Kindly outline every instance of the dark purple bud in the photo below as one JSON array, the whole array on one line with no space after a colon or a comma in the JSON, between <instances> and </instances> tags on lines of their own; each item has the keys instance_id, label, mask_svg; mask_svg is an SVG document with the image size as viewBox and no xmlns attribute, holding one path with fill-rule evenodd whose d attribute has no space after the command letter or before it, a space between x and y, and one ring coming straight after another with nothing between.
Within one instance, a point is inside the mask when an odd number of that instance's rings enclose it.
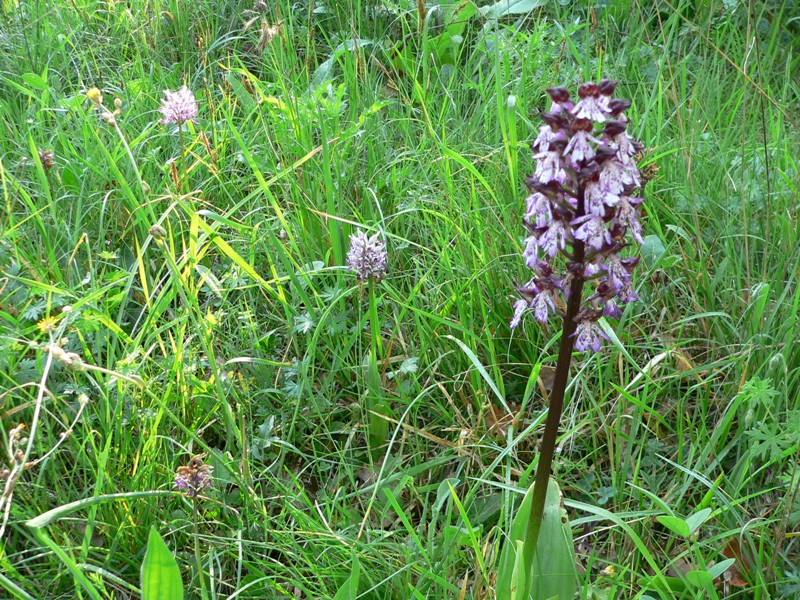
<instances>
[{"instance_id":1,"label":"dark purple bud","mask_svg":"<svg viewBox=\"0 0 800 600\"><path fill-rule=\"evenodd\" d=\"M559 87L554 87L547 90L550 97L554 102L561 104L568 102L570 98L570 95L568 91L565 87L557 86Z\"/></svg>"},{"instance_id":2,"label":"dark purple bud","mask_svg":"<svg viewBox=\"0 0 800 600\"><path fill-rule=\"evenodd\" d=\"M611 115L617 115L631 107L631 100L627 99L611 99L608 105L608 108Z\"/></svg>"},{"instance_id":3,"label":"dark purple bud","mask_svg":"<svg viewBox=\"0 0 800 600\"><path fill-rule=\"evenodd\" d=\"M607 160L615 157L617 153L616 149L608 145L604 144L597 147L595 158L596 163L600 165Z\"/></svg>"},{"instance_id":4,"label":"dark purple bud","mask_svg":"<svg viewBox=\"0 0 800 600\"><path fill-rule=\"evenodd\" d=\"M563 113L545 112L540 115L541 119L555 131L559 129L566 129L569 125L569 121Z\"/></svg>"},{"instance_id":5,"label":"dark purple bud","mask_svg":"<svg viewBox=\"0 0 800 600\"><path fill-rule=\"evenodd\" d=\"M584 268L583 263L573 261L569 261L566 266L568 272L573 276L583 276Z\"/></svg>"},{"instance_id":6,"label":"dark purple bud","mask_svg":"<svg viewBox=\"0 0 800 600\"><path fill-rule=\"evenodd\" d=\"M606 96L609 96L613 94L617 86L616 80L604 79L599 82L598 87L600 93Z\"/></svg>"},{"instance_id":7,"label":"dark purple bud","mask_svg":"<svg viewBox=\"0 0 800 600\"><path fill-rule=\"evenodd\" d=\"M612 222L609 227L609 231L612 241L617 242L624 239L626 231L626 227L616 222Z\"/></svg>"},{"instance_id":8,"label":"dark purple bud","mask_svg":"<svg viewBox=\"0 0 800 600\"><path fill-rule=\"evenodd\" d=\"M583 167L582 167L578 173L578 179L580 183L585 184L586 182L599 180L599 176L600 168L598 164L594 161Z\"/></svg>"},{"instance_id":9,"label":"dark purple bud","mask_svg":"<svg viewBox=\"0 0 800 600\"><path fill-rule=\"evenodd\" d=\"M606 122L605 129L605 134L612 138L613 138L622 133L626 130L627 126L627 122L619 120L610 120Z\"/></svg>"},{"instance_id":10,"label":"dark purple bud","mask_svg":"<svg viewBox=\"0 0 800 600\"><path fill-rule=\"evenodd\" d=\"M543 278L547 278L549 280L553 274L553 270L550 264L542 260L539 265L539 270Z\"/></svg>"},{"instance_id":11,"label":"dark purple bud","mask_svg":"<svg viewBox=\"0 0 800 600\"><path fill-rule=\"evenodd\" d=\"M528 302L530 302L535 298L539 291L531 284L525 284L527 285L517 288L518 293Z\"/></svg>"},{"instance_id":12,"label":"dark purple bud","mask_svg":"<svg viewBox=\"0 0 800 600\"><path fill-rule=\"evenodd\" d=\"M593 123L591 120L583 118L578 118L571 123L569 128L571 133L573 134L579 131L593 131Z\"/></svg>"},{"instance_id":13,"label":"dark purple bud","mask_svg":"<svg viewBox=\"0 0 800 600\"><path fill-rule=\"evenodd\" d=\"M603 281L599 283L596 289L596 293L599 297L604 298L608 298L615 295L616 291L614 287L609 284L608 281Z\"/></svg>"},{"instance_id":14,"label":"dark purple bud","mask_svg":"<svg viewBox=\"0 0 800 600\"><path fill-rule=\"evenodd\" d=\"M633 257L628 257L620 259L620 261L625 268L629 272L627 273L632 273L640 261L640 256L635 256Z\"/></svg>"},{"instance_id":15,"label":"dark purple bud","mask_svg":"<svg viewBox=\"0 0 800 600\"><path fill-rule=\"evenodd\" d=\"M568 137L562 132L559 132L560 134L550 142L549 151L554 152L563 152L567 145L569 141Z\"/></svg>"},{"instance_id":16,"label":"dark purple bud","mask_svg":"<svg viewBox=\"0 0 800 600\"><path fill-rule=\"evenodd\" d=\"M562 187L560 183L554 180L544 183L540 181L533 175L527 177L526 181L526 185L531 193L535 192L539 192L544 194L551 198L555 197L557 194L562 192Z\"/></svg>"},{"instance_id":17,"label":"dark purple bud","mask_svg":"<svg viewBox=\"0 0 800 600\"><path fill-rule=\"evenodd\" d=\"M585 83L580 86L578 90L578 94L581 99L588 97L596 97L599 93L599 89L597 85L593 83Z\"/></svg>"}]
</instances>

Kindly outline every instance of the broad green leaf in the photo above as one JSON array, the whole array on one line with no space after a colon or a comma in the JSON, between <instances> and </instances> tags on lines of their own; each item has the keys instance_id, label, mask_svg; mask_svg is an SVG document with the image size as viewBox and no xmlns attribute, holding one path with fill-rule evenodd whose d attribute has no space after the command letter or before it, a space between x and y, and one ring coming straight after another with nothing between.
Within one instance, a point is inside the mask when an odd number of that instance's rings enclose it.
<instances>
[{"instance_id":1,"label":"broad green leaf","mask_svg":"<svg viewBox=\"0 0 800 600\"><path fill-rule=\"evenodd\" d=\"M659 259L663 256L666 251L665 247L658 235L646 235L641 248L641 256L647 268L652 269L657 263Z\"/></svg>"},{"instance_id":2,"label":"broad green leaf","mask_svg":"<svg viewBox=\"0 0 800 600\"><path fill-rule=\"evenodd\" d=\"M367 39L349 39L336 47L327 60L326 60L318 66L312 75L310 86L312 92L333 78L333 68L337 59L344 53L365 47L374 44L373 40Z\"/></svg>"},{"instance_id":3,"label":"broad green leaf","mask_svg":"<svg viewBox=\"0 0 800 600\"><path fill-rule=\"evenodd\" d=\"M151 527L146 551L141 571L142 600L183 600L183 589L179 567L177 563L155 527Z\"/></svg>"},{"instance_id":4,"label":"broad green leaf","mask_svg":"<svg viewBox=\"0 0 800 600\"><path fill-rule=\"evenodd\" d=\"M541 7L547 4L547 0L501 0L493 5L485 7L479 9L485 18L496 19L510 15L526 14L537 8Z\"/></svg>"},{"instance_id":5,"label":"broad green leaf","mask_svg":"<svg viewBox=\"0 0 800 600\"><path fill-rule=\"evenodd\" d=\"M683 594L688 588L685 582L679 578L668 576L662 576L660 577L644 577L639 579L638 583L643 589L650 590L655 590L667 598L673 598L675 594Z\"/></svg>"},{"instance_id":6,"label":"broad green leaf","mask_svg":"<svg viewBox=\"0 0 800 600\"><path fill-rule=\"evenodd\" d=\"M360 575L360 564L357 557L354 552L353 557L353 562L351 570L351 574L334 596L334 600L356 600L358 593L358 586Z\"/></svg>"},{"instance_id":7,"label":"broad green leaf","mask_svg":"<svg viewBox=\"0 0 800 600\"><path fill-rule=\"evenodd\" d=\"M508 589L509 593L508 600L522 600L528 597L530 593L530 585L528 579L529 566L524 564L524 540L517 540L514 542L515 554L512 574L511 577L511 583ZM501 596L498 589L497 599L500 600Z\"/></svg>"},{"instance_id":8,"label":"broad green leaf","mask_svg":"<svg viewBox=\"0 0 800 600\"><path fill-rule=\"evenodd\" d=\"M577 574L572 533L567 514L561 503L561 493L556 482L551 479L548 486L542 525L534 555L530 596L532 600L556 598L560 600L573 600L577 589Z\"/></svg>"},{"instance_id":9,"label":"broad green leaf","mask_svg":"<svg viewBox=\"0 0 800 600\"><path fill-rule=\"evenodd\" d=\"M678 517L666 516L658 516L657 521L674 533L684 538L688 538L691 532L689 525L682 519Z\"/></svg>"},{"instance_id":10,"label":"broad green leaf","mask_svg":"<svg viewBox=\"0 0 800 600\"><path fill-rule=\"evenodd\" d=\"M44 90L48 89L48 85L46 79L39 75L32 73L26 73L21 76L23 81L29 86L34 89L40 90Z\"/></svg>"},{"instance_id":11,"label":"broad green leaf","mask_svg":"<svg viewBox=\"0 0 800 600\"><path fill-rule=\"evenodd\" d=\"M556 482L551 479L548 486L542 525L531 565L525 566L522 562L522 550L525 539L533 493L533 484L529 489L520 506L501 554L497 577L497 600L538 600L554 598L561 600L572 600L577 589L577 576L571 530L564 510L561 506L561 494Z\"/></svg>"},{"instance_id":12,"label":"broad green leaf","mask_svg":"<svg viewBox=\"0 0 800 600\"><path fill-rule=\"evenodd\" d=\"M693 585L700 588L706 588L709 586L713 586L714 577L707 571L703 570L693 570L686 573L685 576L688 582Z\"/></svg>"},{"instance_id":13,"label":"broad green leaf","mask_svg":"<svg viewBox=\"0 0 800 600\"><path fill-rule=\"evenodd\" d=\"M726 571L736 562L736 558L730 558L715 564L707 570L712 576L715 579L721 575Z\"/></svg>"},{"instance_id":14,"label":"broad green leaf","mask_svg":"<svg viewBox=\"0 0 800 600\"><path fill-rule=\"evenodd\" d=\"M689 529L690 534L692 533L706 521L708 517L712 512L710 508L707 508L700 510L685 519L685 523L686 523Z\"/></svg>"}]
</instances>

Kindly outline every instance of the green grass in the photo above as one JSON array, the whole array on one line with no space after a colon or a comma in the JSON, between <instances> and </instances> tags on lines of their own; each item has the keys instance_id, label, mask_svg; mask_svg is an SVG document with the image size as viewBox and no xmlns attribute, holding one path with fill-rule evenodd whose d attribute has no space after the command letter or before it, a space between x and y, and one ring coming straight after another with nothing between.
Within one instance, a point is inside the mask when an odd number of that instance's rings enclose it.
<instances>
[{"instance_id":1,"label":"green grass","mask_svg":"<svg viewBox=\"0 0 800 600\"><path fill-rule=\"evenodd\" d=\"M255 14L249 2L106 2L42 0L7 7L0 15L0 426L6 450L11 429L24 422L28 436L40 406L29 461L54 451L17 481L0 550L0 586L13 598L95 597L79 582L85 578L102 598L135 598L149 529L154 524L178 559L190 597L198 597L191 504L176 493L87 502L108 494L169 491L177 468L202 451L214 467L215 489L200 507L199 544L210 598L333 598L360 560L359 598L492 598L499 548L533 472L546 405L535 375L554 366L558 329L528 321L515 335L508 329L515 283L527 277L521 257L523 176L534 168L529 151L548 87L607 76L620 80L619 95L630 97L633 133L645 143L654 177L646 187L645 259L635 275L641 301L629 306L615 332L620 342L574 363L556 469L577 540L584 598L642 598L648 581L724 560L723 550L737 544L744 587L731 587L722 598L800 598L800 321L798 187L800 60L791 3L669 2L550 3L527 14L491 20L431 2L423 22L413 1L274 2ZM368 295L344 268L347 237L359 227L385 234L391 274L376 287L382 354L372 361ZM179 141L172 128L158 124L161 92L186 83L200 100L200 123L184 134L190 194L178 193ZM124 102L119 134L94 112L84 93L93 85ZM66 337L65 348L105 371L48 367L42 346ZM684 541L655 517L688 517L703 507L713 510L694 536ZM48 525L49 546L25 522L45 512L81 499L87 505ZM156 222L169 232L162 246L147 233ZM261 23L281 28L261 49ZM701 591L662 593L662 598L704 598ZM37 152L53 150L56 167L47 170ZM524 419L494 423L522 404ZM464 37L459 46L447 45L447 31ZM55 317L52 334L36 326Z\"/></svg>"}]
</instances>

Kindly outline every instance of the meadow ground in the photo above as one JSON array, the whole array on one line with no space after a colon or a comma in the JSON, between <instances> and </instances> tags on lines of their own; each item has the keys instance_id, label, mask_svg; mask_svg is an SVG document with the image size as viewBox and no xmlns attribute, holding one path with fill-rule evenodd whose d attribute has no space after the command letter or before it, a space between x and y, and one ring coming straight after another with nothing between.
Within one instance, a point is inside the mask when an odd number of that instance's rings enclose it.
<instances>
[{"instance_id":1,"label":"meadow ground","mask_svg":"<svg viewBox=\"0 0 800 600\"><path fill-rule=\"evenodd\" d=\"M514 285L527 279L522 251L525 175L534 169L530 151L550 87L609 77L619 80L618 95L632 99L630 132L646 145L642 260L634 281L641 300L629 305L602 352L575 357L555 469L574 532L583 598L706 598L702 572L730 557L736 564L715 582L719 598L800 598L800 336L798 149L800 145L800 24L794 2L644 0L603 2L350 0L194 1L3 0L0 21L0 407L3 488L0 596L18 598L139 598L139 571L151 525L160 532L181 567L189 598L356 598L345 582L359 564L358 598L491 598L503 536L533 475L560 330L529 319L510 331ZM389 253L389 275L372 287L360 284L345 266L348 237L358 229L382 235ZM163 91L184 85L198 97L198 123L179 128L159 123ZM203 452L214 483L195 503L172 488L176 470ZM75 501L75 505L30 527L29 520ZM60 361L44 349L53 343L72 355ZM85 94L100 89L106 116ZM656 589L669 576L674 590Z\"/></svg>"}]
</instances>

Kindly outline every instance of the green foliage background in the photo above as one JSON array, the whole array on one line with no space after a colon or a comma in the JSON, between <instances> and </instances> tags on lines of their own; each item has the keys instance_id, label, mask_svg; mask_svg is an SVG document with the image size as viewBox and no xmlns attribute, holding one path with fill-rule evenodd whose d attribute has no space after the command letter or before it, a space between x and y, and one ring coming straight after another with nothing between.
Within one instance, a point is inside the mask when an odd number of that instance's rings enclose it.
<instances>
[{"instance_id":1,"label":"green foliage background","mask_svg":"<svg viewBox=\"0 0 800 600\"><path fill-rule=\"evenodd\" d=\"M176 493L97 503L50 524L47 533L64 555L54 554L24 522L67 503L116 493L170 490L176 468L201 451L214 467L215 489L199 510L200 547L212 593L218 598L333 598L355 576L361 598L491 598L500 545L532 476L558 328L529 322L513 335L508 329L514 285L527 277L521 258L523 178L534 167L529 150L549 88L607 76L619 80L618 95L633 98L631 133L646 144L646 242L636 280L641 301L629 306L604 352L576 360L556 469L576 537L583 598L637 598L652 592L657 573L679 580L663 597L706 597L683 573L722 560L735 539L743 587L729 587L726 598L793 598L800 593L798 467L800 416L798 161L798 21L789 2L686 1L501 2L374 0L272 2L39 0L5 4L0 21L0 413L4 446L17 423L30 428L50 338L104 371L51 368L31 460L58 448L17 482L0 551L0 585L15 598L78 598L79 578L63 566L67 555L105 598L135 598L148 530L154 525L177 556L191 598L200 593L193 565L192 505ZM372 362L367 295L343 266L348 235L359 227L385 234L391 273L376 289L382 355ZM190 193L179 194L179 135L158 122L162 89L192 88L200 104L199 123L183 132ZM682 539L655 517L689 517L706 507L713 510L694 536ZM84 92L96 85L109 108L120 97L119 134L94 111ZM158 222L169 234L159 246L148 232ZM52 149L55 165L48 169L38 153Z\"/></svg>"}]
</instances>

